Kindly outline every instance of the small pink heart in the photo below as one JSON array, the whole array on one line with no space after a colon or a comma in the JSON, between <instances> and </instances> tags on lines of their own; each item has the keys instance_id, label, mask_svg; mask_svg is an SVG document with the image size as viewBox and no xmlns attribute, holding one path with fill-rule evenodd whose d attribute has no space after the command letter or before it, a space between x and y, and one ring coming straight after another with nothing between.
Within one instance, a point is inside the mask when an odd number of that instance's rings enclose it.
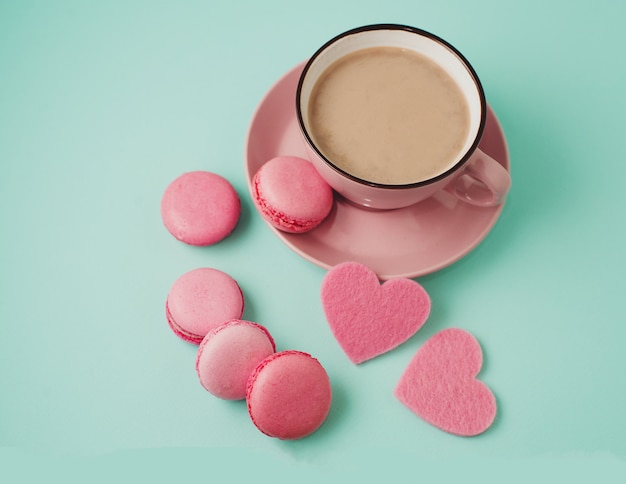
<instances>
[{"instance_id":1,"label":"small pink heart","mask_svg":"<svg viewBox=\"0 0 626 484\"><path fill-rule=\"evenodd\" d=\"M324 311L330 327L339 344L352 362L358 364L382 354L396 347L414 335L425 324L430 312L430 299L423 287L413 280L402 278L390 279L381 285L376 274L363 264L352 262L346 262L337 265L326 274L321 287L321 298Z\"/></svg>"},{"instance_id":2,"label":"small pink heart","mask_svg":"<svg viewBox=\"0 0 626 484\"><path fill-rule=\"evenodd\" d=\"M406 406L425 421L449 433L464 436L473 436L483 432L493 423L496 413L496 400L488 386L475 378L482 367L482 353L480 345L473 335L461 329L452 328L441 331L430 338L418 351L407 367L394 392L395 396Z\"/></svg>"}]
</instances>

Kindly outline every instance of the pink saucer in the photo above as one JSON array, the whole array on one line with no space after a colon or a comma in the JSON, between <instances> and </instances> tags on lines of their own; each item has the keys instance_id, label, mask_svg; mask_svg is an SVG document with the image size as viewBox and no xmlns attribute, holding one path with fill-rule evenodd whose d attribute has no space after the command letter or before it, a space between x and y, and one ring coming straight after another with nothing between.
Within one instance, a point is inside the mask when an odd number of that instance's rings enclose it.
<instances>
[{"instance_id":1,"label":"pink saucer","mask_svg":"<svg viewBox=\"0 0 626 484\"><path fill-rule=\"evenodd\" d=\"M477 246L490 231L502 211L503 205L489 208L475 207L459 201L452 195L442 192L414 206L391 211L371 211L359 208L338 197L334 208L324 222L316 228L303 234L289 234L272 228L276 235L289 247L298 254L321 267L329 269L342 262L355 261L369 266L382 280L399 277L417 277L437 271L457 261ZM305 64L300 64L283 76L266 94L253 116L247 134L245 150L245 169L249 189L252 194L252 178L261 165L271 158L281 155L307 157L297 122L295 111L295 93L299 76ZM503 131L493 111L489 108L486 126L479 148L509 168L509 155Z\"/></svg>"}]
</instances>

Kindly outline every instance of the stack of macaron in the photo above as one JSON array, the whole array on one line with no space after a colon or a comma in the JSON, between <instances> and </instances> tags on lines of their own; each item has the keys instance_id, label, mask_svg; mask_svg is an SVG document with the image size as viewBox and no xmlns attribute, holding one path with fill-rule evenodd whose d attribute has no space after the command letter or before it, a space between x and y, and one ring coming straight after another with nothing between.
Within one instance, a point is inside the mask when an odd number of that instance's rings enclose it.
<instances>
[{"instance_id":1,"label":"stack of macaron","mask_svg":"<svg viewBox=\"0 0 626 484\"><path fill-rule=\"evenodd\" d=\"M239 319L233 319L225 322L208 333L199 346L196 361L196 371L201 384L210 394L225 400L246 400L248 413L255 426L266 435L282 439L299 439L309 435L319 428L325 420L331 408L332 392L329 377L319 361L307 353L295 350L276 351L274 339L265 327L257 323Z\"/></svg>"},{"instance_id":2,"label":"stack of macaron","mask_svg":"<svg viewBox=\"0 0 626 484\"><path fill-rule=\"evenodd\" d=\"M166 301L166 319L175 335L187 342L198 346L195 368L201 385L212 395L225 400L246 400L249 417L255 426L266 435L282 439L299 439L310 435L322 425L329 413L332 401L332 391L328 374L317 359L302 351L292 350L277 351L275 342L269 331L258 323L242 319L245 305L244 294L236 280L228 274L215 268L202 267L187 272L179 277L170 288ZM190 245L205 246L217 243L232 233L238 222L241 209L239 198L231 184L221 176L206 171L195 171L183 174L172 182L166 189L161 202L161 213L164 225L175 238ZM290 217L290 227L303 227L300 217ZM279 185L272 185L271 178L269 184L275 191ZM270 197L274 202L282 198Z\"/></svg>"}]
</instances>

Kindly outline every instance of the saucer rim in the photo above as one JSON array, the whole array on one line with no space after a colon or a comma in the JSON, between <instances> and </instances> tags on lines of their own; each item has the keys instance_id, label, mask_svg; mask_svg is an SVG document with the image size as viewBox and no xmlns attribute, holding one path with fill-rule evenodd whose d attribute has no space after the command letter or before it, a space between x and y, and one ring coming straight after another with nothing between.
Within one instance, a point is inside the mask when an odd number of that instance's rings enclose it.
<instances>
[{"instance_id":1,"label":"saucer rim","mask_svg":"<svg viewBox=\"0 0 626 484\"><path fill-rule=\"evenodd\" d=\"M478 233L472 242L465 245L462 250L459 250L435 263L427 264L419 269L415 268L402 272L385 273L377 272L378 278L382 281L398 278L417 278L432 274L446 268L462 259L475 249L491 231L499 218L505 205L506 200L496 207L490 207L493 213L488 222L484 224L483 230ZM252 179L254 175L250 170L249 148L255 121L271 96L284 81L302 70L307 63L308 59L297 64L280 76L266 91L256 106L250 118L246 132L243 153L244 168L249 194L253 197L252 184ZM310 254L294 242L294 234L285 233L274 227L268 222L264 220L265 223L283 243L302 258L326 270L332 269L334 265ZM486 107L489 112L486 118L491 116L494 122L491 128L496 131L504 153L504 159L498 161L510 172L510 154L508 144L502 126L493 109L487 101ZM294 100L293 113L294 120L296 116L296 109ZM307 233L297 234L297 237L304 237ZM487 133L487 125L483 133ZM477 146L481 148L481 142Z\"/></svg>"}]
</instances>

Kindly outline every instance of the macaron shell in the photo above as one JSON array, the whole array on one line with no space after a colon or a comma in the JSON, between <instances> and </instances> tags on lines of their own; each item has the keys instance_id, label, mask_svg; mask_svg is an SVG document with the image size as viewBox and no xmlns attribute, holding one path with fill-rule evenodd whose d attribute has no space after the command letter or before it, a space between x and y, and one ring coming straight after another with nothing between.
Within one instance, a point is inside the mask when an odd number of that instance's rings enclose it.
<instances>
[{"instance_id":1,"label":"macaron shell","mask_svg":"<svg viewBox=\"0 0 626 484\"><path fill-rule=\"evenodd\" d=\"M255 175L253 182L254 202L263 218L275 227L286 232L297 233L308 231L319 225L329 214L333 205L333 192L329 185L324 181L311 163L301 158L290 156L281 156L272 159L265 163Z\"/></svg>"},{"instance_id":2,"label":"macaron shell","mask_svg":"<svg viewBox=\"0 0 626 484\"><path fill-rule=\"evenodd\" d=\"M175 281L169 292L166 303L166 314L169 325L175 333L184 340L194 344L200 344L206 334L226 321L241 318L244 310L244 296L237 282L229 275L219 270L211 268L198 268L184 274Z\"/></svg>"},{"instance_id":3,"label":"macaron shell","mask_svg":"<svg viewBox=\"0 0 626 484\"><path fill-rule=\"evenodd\" d=\"M223 239L231 233L237 225L241 211L241 204L237 193L229 181L217 174L205 171L192 171L184 174L172 181L165 191L161 201L161 213L163 222L168 231L177 239L190 245L203 246L214 244Z\"/></svg>"},{"instance_id":4,"label":"macaron shell","mask_svg":"<svg viewBox=\"0 0 626 484\"><path fill-rule=\"evenodd\" d=\"M166 305L166 316L168 324L173 332L180 338L185 341L189 343L198 345L201 341L200 336L189 332L185 330L180 326L176 323L169 311L167 304Z\"/></svg>"},{"instance_id":5,"label":"macaron shell","mask_svg":"<svg viewBox=\"0 0 626 484\"><path fill-rule=\"evenodd\" d=\"M228 400L239 400L245 398L247 380L257 365L276 350L274 341L267 329L257 323L241 320L230 320L209 332L205 337L199 347L196 362L196 370L201 384L205 389L216 397Z\"/></svg>"},{"instance_id":6,"label":"macaron shell","mask_svg":"<svg viewBox=\"0 0 626 484\"><path fill-rule=\"evenodd\" d=\"M246 398L249 414L255 426L262 432L269 436L281 439L299 439L309 435L319 428L325 420L330 410L332 398L332 389L327 373L318 360L306 353L293 350L287 350L269 356L258 365L248 381Z\"/></svg>"}]
</instances>

